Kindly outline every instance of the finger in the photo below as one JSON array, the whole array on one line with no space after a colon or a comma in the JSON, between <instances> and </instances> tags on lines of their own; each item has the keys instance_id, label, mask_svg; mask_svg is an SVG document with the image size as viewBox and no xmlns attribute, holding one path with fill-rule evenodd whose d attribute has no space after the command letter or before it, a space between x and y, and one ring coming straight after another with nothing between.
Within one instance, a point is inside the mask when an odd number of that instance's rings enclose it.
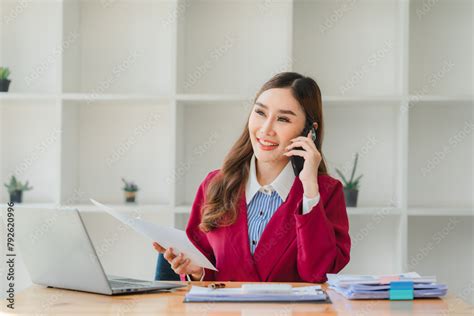
<instances>
[{"instance_id":1,"label":"finger","mask_svg":"<svg viewBox=\"0 0 474 316\"><path fill-rule=\"evenodd\" d=\"M294 138L290 140L291 143L298 142L303 141L301 142L306 142L314 144L316 143L312 140L311 136L306 137L302 136L300 136L295 138Z\"/></svg>"},{"instance_id":2,"label":"finger","mask_svg":"<svg viewBox=\"0 0 474 316\"><path fill-rule=\"evenodd\" d=\"M170 263L170 264L172 267L174 269L180 265L181 265L184 260L184 257L181 252L179 255L175 256L175 257Z\"/></svg>"},{"instance_id":3,"label":"finger","mask_svg":"<svg viewBox=\"0 0 474 316\"><path fill-rule=\"evenodd\" d=\"M180 254L174 258L170 263L170 264L173 269L174 270L183 263L184 259L183 255L181 254Z\"/></svg>"},{"instance_id":4,"label":"finger","mask_svg":"<svg viewBox=\"0 0 474 316\"><path fill-rule=\"evenodd\" d=\"M172 251L172 248L171 247L167 249L164 254L164 258L169 262L171 262L175 257L175 256Z\"/></svg>"},{"instance_id":5,"label":"finger","mask_svg":"<svg viewBox=\"0 0 474 316\"><path fill-rule=\"evenodd\" d=\"M162 246L155 242L154 241L153 246L155 249L156 250L161 253L163 253L167 250L166 249L162 247Z\"/></svg>"},{"instance_id":6,"label":"finger","mask_svg":"<svg viewBox=\"0 0 474 316\"><path fill-rule=\"evenodd\" d=\"M312 140L313 139L309 136L310 137L301 136L299 136L290 140L291 142L302 141L310 141L314 143Z\"/></svg>"},{"instance_id":7,"label":"finger","mask_svg":"<svg viewBox=\"0 0 474 316\"><path fill-rule=\"evenodd\" d=\"M284 149L289 150L290 150L297 147L302 147L304 150L312 152L318 151L314 143L305 141L297 141L299 142L295 142L289 145Z\"/></svg>"},{"instance_id":8,"label":"finger","mask_svg":"<svg viewBox=\"0 0 474 316\"><path fill-rule=\"evenodd\" d=\"M306 150L314 150L314 148L310 147L310 146L307 142L299 141L297 142L295 142L289 145L284 149L289 150L299 147L301 147Z\"/></svg>"},{"instance_id":9,"label":"finger","mask_svg":"<svg viewBox=\"0 0 474 316\"><path fill-rule=\"evenodd\" d=\"M291 148L287 150L291 152L292 148L297 151L302 151L306 153L307 154L301 157L304 157L306 161L307 160L314 161L320 161L322 156L313 143L313 145L310 145L306 143L301 142L297 142L289 146L287 146ZM299 149L302 147L304 150Z\"/></svg>"},{"instance_id":10,"label":"finger","mask_svg":"<svg viewBox=\"0 0 474 316\"><path fill-rule=\"evenodd\" d=\"M307 159L308 155L307 151L303 150L291 150L291 151L284 153L284 155L289 156L299 156L305 158L305 160Z\"/></svg>"},{"instance_id":11,"label":"finger","mask_svg":"<svg viewBox=\"0 0 474 316\"><path fill-rule=\"evenodd\" d=\"M174 270L176 274L185 274L190 263L190 259L185 259L181 265L180 265Z\"/></svg>"}]
</instances>

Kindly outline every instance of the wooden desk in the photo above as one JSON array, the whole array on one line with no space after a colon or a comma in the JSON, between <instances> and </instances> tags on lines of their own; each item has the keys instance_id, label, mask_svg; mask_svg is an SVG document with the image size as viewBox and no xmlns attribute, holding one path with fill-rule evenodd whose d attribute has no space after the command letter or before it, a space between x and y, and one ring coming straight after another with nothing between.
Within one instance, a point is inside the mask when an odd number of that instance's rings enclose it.
<instances>
[{"instance_id":1,"label":"wooden desk","mask_svg":"<svg viewBox=\"0 0 474 316\"><path fill-rule=\"evenodd\" d=\"M46 288L34 285L29 288L17 294L15 298L15 308L14 312L6 308L6 302L2 300L2 312L10 314L47 315L51 314L76 315L142 315L146 314L161 315L255 315L262 316L273 315L277 316L298 315L393 315L474 315L474 309L459 299L451 296L441 299L422 299L411 301L370 300L360 301L351 301L330 290L329 294L333 304L318 304L296 303L292 304L258 303L183 303L183 296L189 288L179 289L172 293L160 293L114 296L108 296L65 290ZM228 282L227 287L241 286L240 282ZM210 282L192 282L197 285L204 285ZM310 285L303 283L293 283L294 286Z\"/></svg>"}]
</instances>

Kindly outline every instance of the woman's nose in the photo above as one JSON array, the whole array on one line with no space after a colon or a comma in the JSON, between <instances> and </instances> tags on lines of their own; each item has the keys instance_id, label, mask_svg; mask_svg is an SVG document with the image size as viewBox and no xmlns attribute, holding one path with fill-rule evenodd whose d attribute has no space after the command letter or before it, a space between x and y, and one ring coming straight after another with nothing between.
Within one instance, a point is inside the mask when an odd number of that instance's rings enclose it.
<instances>
[{"instance_id":1,"label":"woman's nose","mask_svg":"<svg viewBox=\"0 0 474 316\"><path fill-rule=\"evenodd\" d=\"M272 120L268 119L270 120L266 120L262 127L261 126L260 133L263 135L268 135L272 136L276 134L275 133L273 129L273 125Z\"/></svg>"}]
</instances>

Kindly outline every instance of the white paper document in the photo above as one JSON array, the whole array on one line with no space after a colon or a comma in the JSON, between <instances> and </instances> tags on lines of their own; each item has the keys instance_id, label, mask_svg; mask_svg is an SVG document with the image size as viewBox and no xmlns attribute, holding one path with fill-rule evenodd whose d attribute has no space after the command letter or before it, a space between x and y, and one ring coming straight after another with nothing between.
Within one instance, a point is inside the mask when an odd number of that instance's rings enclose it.
<instances>
[{"instance_id":1,"label":"white paper document","mask_svg":"<svg viewBox=\"0 0 474 316\"><path fill-rule=\"evenodd\" d=\"M205 287L193 286L189 292L185 296L185 302L276 302L293 302L318 301L322 302L328 300L328 296L318 284L314 286L294 287L287 293L272 292L264 293L247 293L241 288L230 288L212 289Z\"/></svg>"},{"instance_id":2,"label":"white paper document","mask_svg":"<svg viewBox=\"0 0 474 316\"><path fill-rule=\"evenodd\" d=\"M190 259L193 264L202 267L217 271L217 270L213 265L191 242L184 231L172 227L168 227L150 223L138 218L131 217L115 210L92 199L89 200L95 205L120 221L134 229L137 232L155 241L163 247L166 248L172 247L175 254L182 253L185 257Z\"/></svg>"}]
</instances>

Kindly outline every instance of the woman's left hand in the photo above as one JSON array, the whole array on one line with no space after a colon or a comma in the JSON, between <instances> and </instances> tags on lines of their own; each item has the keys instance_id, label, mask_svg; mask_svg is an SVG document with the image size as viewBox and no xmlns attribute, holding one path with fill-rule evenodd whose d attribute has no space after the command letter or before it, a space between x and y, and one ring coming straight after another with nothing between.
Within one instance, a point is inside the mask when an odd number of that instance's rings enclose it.
<instances>
[{"instance_id":1,"label":"woman's left hand","mask_svg":"<svg viewBox=\"0 0 474 316\"><path fill-rule=\"evenodd\" d=\"M289 157L294 155L304 157L304 164L299 176L303 186L305 197L312 198L316 197L319 192L318 181L317 183L318 170L322 157L311 137L311 133L310 131L306 137L302 136L297 137L291 140L292 143L286 147L287 152L283 154ZM305 150L295 150L294 147L301 147Z\"/></svg>"}]
</instances>

